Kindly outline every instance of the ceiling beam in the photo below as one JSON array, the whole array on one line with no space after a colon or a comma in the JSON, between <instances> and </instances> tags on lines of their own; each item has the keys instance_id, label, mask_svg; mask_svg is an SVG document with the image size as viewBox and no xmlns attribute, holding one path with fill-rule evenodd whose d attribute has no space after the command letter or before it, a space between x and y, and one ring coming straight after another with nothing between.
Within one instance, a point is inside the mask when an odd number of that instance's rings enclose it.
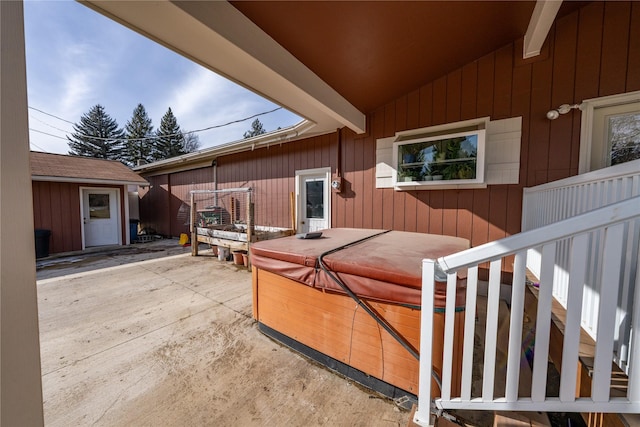
<instances>
[{"instance_id":1,"label":"ceiling beam","mask_svg":"<svg viewBox=\"0 0 640 427\"><path fill-rule=\"evenodd\" d=\"M524 38L524 43L523 58L530 58L539 55L546 38L562 3L562 0L538 0L535 7Z\"/></svg>"},{"instance_id":2,"label":"ceiling beam","mask_svg":"<svg viewBox=\"0 0 640 427\"><path fill-rule=\"evenodd\" d=\"M346 126L357 133L365 133L367 117L228 2L224 1L202 2L186 2L167 0L136 2L97 0L83 0L83 4L213 71L315 123L317 132L327 131Z\"/></svg>"}]
</instances>

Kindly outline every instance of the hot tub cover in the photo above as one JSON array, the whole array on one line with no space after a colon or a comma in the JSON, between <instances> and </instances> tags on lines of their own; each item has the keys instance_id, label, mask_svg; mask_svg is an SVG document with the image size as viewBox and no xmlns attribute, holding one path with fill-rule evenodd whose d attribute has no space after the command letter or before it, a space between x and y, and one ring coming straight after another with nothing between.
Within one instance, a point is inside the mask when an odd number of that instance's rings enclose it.
<instances>
[{"instance_id":1,"label":"hot tub cover","mask_svg":"<svg viewBox=\"0 0 640 427\"><path fill-rule=\"evenodd\" d=\"M317 239L299 239L294 236L254 243L251 247L252 263L255 267L272 272L312 287L341 292L345 291L320 268L317 260L324 253L340 247L348 246L324 257L325 265L358 296L385 301L419 306L422 283L422 260L426 258L434 259L469 248L469 241L462 238L430 234L369 229L335 228L322 230L323 236ZM436 288L436 306L444 307L446 283L437 283ZM459 277L456 306L464 306L465 280Z\"/></svg>"}]
</instances>

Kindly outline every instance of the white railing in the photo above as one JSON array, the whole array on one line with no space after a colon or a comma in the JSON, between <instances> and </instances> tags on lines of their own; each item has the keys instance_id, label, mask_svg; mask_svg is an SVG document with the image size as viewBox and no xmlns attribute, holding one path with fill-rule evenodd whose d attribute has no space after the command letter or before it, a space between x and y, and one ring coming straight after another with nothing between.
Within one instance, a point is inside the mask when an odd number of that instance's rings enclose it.
<instances>
[{"instance_id":1,"label":"white railing","mask_svg":"<svg viewBox=\"0 0 640 427\"><path fill-rule=\"evenodd\" d=\"M439 392L431 389L432 357L432 337L441 336L442 331L433 331L434 294L436 275L447 274L443 361L440 396L433 401L437 409L569 412L640 413L640 340L637 333L631 335L628 387L620 392L622 397L611 397L612 360L620 271L627 249L624 234L630 222L640 219L640 196L596 210L439 259L423 261L423 279L420 360L419 402L414 421L423 426L430 425L431 398ZM582 302L590 260L589 242L595 234L601 235L601 276L614 284L600 295L598 306L594 307L598 321L598 339L596 343L590 396L576 397L576 388L581 316L584 309ZM568 240L569 254L567 308L558 397L549 397L546 383L549 355L552 297L556 249L563 240ZM531 385L525 390L520 380L526 281L527 251L540 246L542 255L534 340ZM478 293L478 269L485 263L489 263L486 328L481 372L474 372L474 344L476 332L476 304ZM501 265L505 258L512 256L514 261L508 340L507 349L497 347ZM464 333L454 334L455 297L458 274L467 272L467 290ZM461 384L452 384L454 340L461 340L463 349L461 369ZM640 293L636 291L630 311L632 332L640 330ZM504 395L495 396L496 372L505 371ZM506 352L506 366L496 366L496 352ZM634 280L640 280L638 272Z\"/></svg>"},{"instance_id":2,"label":"white railing","mask_svg":"<svg viewBox=\"0 0 640 427\"><path fill-rule=\"evenodd\" d=\"M640 195L640 160L629 162L530 188L524 188L523 203L522 231L527 231L605 206ZM616 318L614 361L626 372L629 347L629 309L633 292L634 279L638 268L637 253L640 242L640 221L630 224L623 234L626 242L626 251L627 257L621 268L621 275L618 306ZM586 288L583 300L584 308L581 324L585 331L595 340L597 339L598 319L592 315L594 307L598 306L603 283L600 279L602 267L599 262L602 258L602 235L595 234L590 240L589 255L589 268L586 281L591 285ZM568 278L567 271L569 259L568 242L558 242L556 253L553 296L562 305L566 308L568 293ZM541 248L532 248L527 255L527 267L536 277L540 277Z\"/></svg>"}]
</instances>

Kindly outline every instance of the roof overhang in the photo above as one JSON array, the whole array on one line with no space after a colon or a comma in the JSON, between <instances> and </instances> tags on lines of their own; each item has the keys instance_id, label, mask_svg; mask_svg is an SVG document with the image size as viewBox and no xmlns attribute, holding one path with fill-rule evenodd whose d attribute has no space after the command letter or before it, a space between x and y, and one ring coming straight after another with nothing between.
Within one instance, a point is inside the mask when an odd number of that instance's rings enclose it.
<instances>
[{"instance_id":1,"label":"roof overhang","mask_svg":"<svg viewBox=\"0 0 640 427\"><path fill-rule=\"evenodd\" d=\"M55 182L75 183L84 184L92 184L111 185L116 186L131 185L142 186L142 187L151 185L146 181L130 181L124 180L120 181L116 180L107 180L101 179L81 178L65 177L53 176L46 176L32 175L32 181Z\"/></svg>"},{"instance_id":2,"label":"roof overhang","mask_svg":"<svg viewBox=\"0 0 640 427\"><path fill-rule=\"evenodd\" d=\"M164 0L137 2L94 0L81 0L83 4L146 36L172 50L290 110L313 123L317 133L328 132L345 126L357 133L364 133L366 129L366 116L301 62L230 4L226 1L186 2Z\"/></svg>"},{"instance_id":3,"label":"roof overhang","mask_svg":"<svg viewBox=\"0 0 640 427\"><path fill-rule=\"evenodd\" d=\"M295 125L272 132L267 133L254 137L236 141L159 161L134 167L133 170L138 173L147 176L162 173L176 172L204 167L209 167L217 157L252 150L277 144L289 143L299 139L335 132L335 129L319 133L317 128L314 123L306 120Z\"/></svg>"}]
</instances>

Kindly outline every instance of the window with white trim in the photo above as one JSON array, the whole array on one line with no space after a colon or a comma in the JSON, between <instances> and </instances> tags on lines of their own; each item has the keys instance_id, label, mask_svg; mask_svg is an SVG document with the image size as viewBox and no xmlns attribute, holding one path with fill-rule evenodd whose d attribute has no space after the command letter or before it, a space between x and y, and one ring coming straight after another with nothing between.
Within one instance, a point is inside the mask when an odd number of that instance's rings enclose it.
<instances>
[{"instance_id":1,"label":"window with white trim","mask_svg":"<svg viewBox=\"0 0 640 427\"><path fill-rule=\"evenodd\" d=\"M484 188L488 185L515 184L519 183L522 117L515 117L493 121L488 117L469 120L398 132L393 136L376 140L376 188L393 188L397 190L420 190Z\"/></svg>"},{"instance_id":2,"label":"window with white trim","mask_svg":"<svg viewBox=\"0 0 640 427\"><path fill-rule=\"evenodd\" d=\"M583 173L634 160L640 159L640 91L636 92L593 99L584 101L582 105L582 123L579 172Z\"/></svg>"}]
</instances>

